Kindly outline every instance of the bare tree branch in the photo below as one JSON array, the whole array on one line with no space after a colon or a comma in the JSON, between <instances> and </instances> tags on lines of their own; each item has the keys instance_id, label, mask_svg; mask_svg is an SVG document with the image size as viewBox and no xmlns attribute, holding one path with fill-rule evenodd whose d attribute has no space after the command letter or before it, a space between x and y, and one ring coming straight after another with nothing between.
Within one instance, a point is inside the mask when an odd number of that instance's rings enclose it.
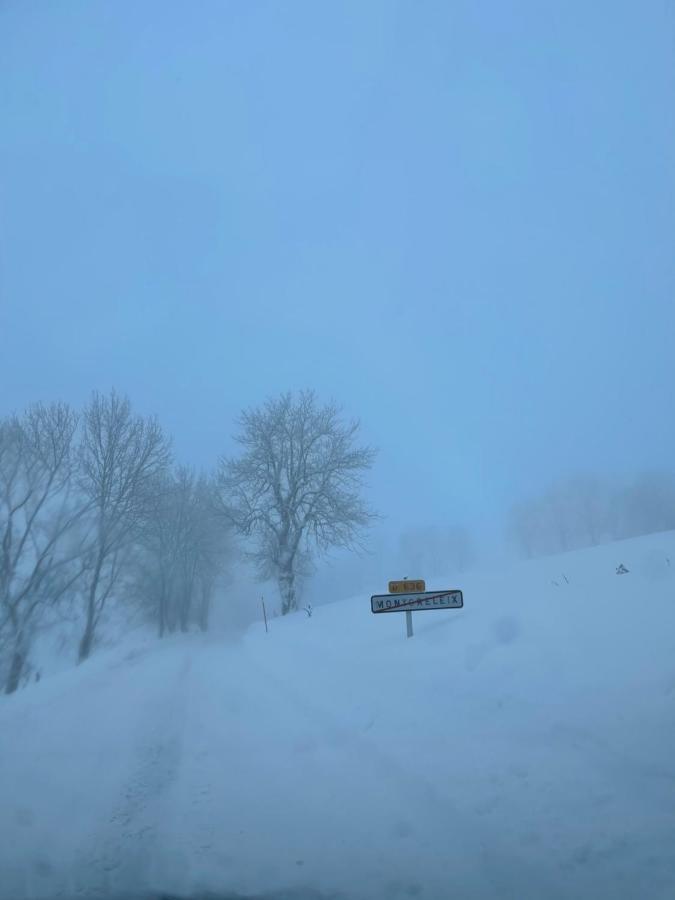
<instances>
[{"instance_id":1,"label":"bare tree branch","mask_svg":"<svg viewBox=\"0 0 675 900\"><path fill-rule=\"evenodd\" d=\"M76 527L87 508L72 491L75 460L71 448L79 419L67 405L56 403L48 406L37 404L30 406L22 417L12 416L0 422L0 630L6 634L9 629L12 648L10 665L5 690L10 693L18 686L34 632L46 609L55 605L81 576L81 548L76 533Z\"/></svg>"}]
</instances>

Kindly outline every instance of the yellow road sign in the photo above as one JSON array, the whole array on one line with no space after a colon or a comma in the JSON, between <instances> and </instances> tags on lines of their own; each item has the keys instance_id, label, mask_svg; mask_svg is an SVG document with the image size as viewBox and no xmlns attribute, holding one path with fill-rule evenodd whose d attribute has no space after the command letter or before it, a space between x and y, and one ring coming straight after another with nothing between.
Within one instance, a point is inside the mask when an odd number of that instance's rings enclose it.
<instances>
[{"instance_id":1,"label":"yellow road sign","mask_svg":"<svg viewBox=\"0 0 675 900\"><path fill-rule=\"evenodd\" d=\"M425 580L401 580L399 581L390 581L388 584L388 589L390 593L407 593L424 592L426 589Z\"/></svg>"}]
</instances>

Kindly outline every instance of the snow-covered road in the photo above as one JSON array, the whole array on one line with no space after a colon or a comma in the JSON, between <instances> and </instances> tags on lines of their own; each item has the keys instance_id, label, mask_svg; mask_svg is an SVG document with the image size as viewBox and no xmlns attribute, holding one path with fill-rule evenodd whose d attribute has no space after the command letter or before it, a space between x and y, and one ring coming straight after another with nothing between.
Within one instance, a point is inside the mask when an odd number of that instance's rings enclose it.
<instances>
[{"instance_id":1,"label":"snow-covered road","mask_svg":"<svg viewBox=\"0 0 675 900\"><path fill-rule=\"evenodd\" d=\"M495 877L500 880L507 856L500 860L494 836L484 845L459 810L434 787L436 767L449 776L454 762L443 747L409 767L402 764L401 755L374 736L375 716L353 696L347 708L321 702L330 687L324 680L327 659L312 661L315 673L309 685L280 676L260 659L244 661L244 648L193 640L188 648L177 644L161 654L148 653L81 687L3 718L2 758L5 786L1 822L2 896L13 899L55 896L105 897L152 887L181 892L226 888L245 894L303 885L364 896L407 896L458 880L468 897L493 896L488 889Z\"/></svg>"},{"instance_id":2,"label":"snow-covered road","mask_svg":"<svg viewBox=\"0 0 675 900\"><path fill-rule=\"evenodd\" d=\"M0 899L114 897L156 888L187 895L210 890L251 897L305 888L344 898L589 898L671 900L675 893L675 717L675 665L672 661L673 581L669 578L617 579L595 554L566 560L571 586L563 600L539 563L521 576L518 598L506 596L503 577L467 579L465 610L418 616L415 639L405 641L402 616L372 617L366 597L318 609L310 621L300 615L273 621L269 636L258 627L237 641L193 635L94 658L90 664L47 680L0 703ZM635 615L635 591L647 592L641 612Z\"/></svg>"}]
</instances>

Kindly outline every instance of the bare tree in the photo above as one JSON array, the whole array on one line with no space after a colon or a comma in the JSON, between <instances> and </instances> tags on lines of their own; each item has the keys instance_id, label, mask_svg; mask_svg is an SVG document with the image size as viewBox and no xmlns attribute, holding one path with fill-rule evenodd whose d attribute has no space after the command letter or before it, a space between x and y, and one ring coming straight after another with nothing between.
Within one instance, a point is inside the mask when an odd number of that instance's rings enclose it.
<instances>
[{"instance_id":1,"label":"bare tree","mask_svg":"<svg viewBox=\"0 0 675 900\"><path fill-rule=\"evenodd\" d=\"M192 510L189 547L193 560L191 568L192 575L191 598L194 605L195 619L202 631L208 631L212 601L217 583L221 583L227 567L234 555L231 524L217 514L217 486L213 478L202 475L195 480L193 489Z\"/></svg>"},{"instance_id":2,"label":"bare tree","mask_svg":"<svg viewBox=\"0 0 675 900\"><path fill-rule=\"evenodd\" d=\"M630 537L643 534L675 529L675 480L671 473L656 470L643 472L619 492L616 500L618 537Z\"/></svg>"},{"instance_id":3,"label":"bare tree","mask_svg":"<svg viewBox=\"0 0 675 900\"><path fill-rule=\"evenodd\" d=\"M188 628L202 557L201 550L202 524L196 486L197 480L194 471L186 467L180 467L175 476L175 502L174 515L177 521L175 555L176 568L175 575L175 598L177 618L181 631L186 632Z\"/></svg>"},{"instance_id":4,"label":"bare tree","mask_svg":"<svg viewBox=\"0 0 675 900\"><path fill-rule=\"evenodd\" d=\"M130 542L139 527L148 508L151 493L157 482L157 478L169 462L169 444L156 419L133 416L128 399L113 391L107 396L94 393L84 412L82 440L80 450L80 470L81 487L93 506L93 538L88 567L85 600L85 623L80 642L78 658L81 662L90 655L101 614L120 577Z\"/></svg>"},{"instance_id":5,"label":"bare tree","mask_svg":"<svg viewBox=\"0 0 675 900\"><path fill-rule=\"evenodd\" d=\"M231 553L228 526L215 512L213 480L195 474L191 468L179 467L174 473L163 478L154 495L152 505L143 528L144 553L140 562L140 591L156 615L160 637L178 627L186 632L191 621L196 620L202 630L207 630L212 597L215 585Z\"/></svg>"},{"instance_id":6,"label":"bare tree","mask_svg":"<svg viewBox=\"0 0 675 900\"><path fill-rule=\"evenodd\" d=\"M513 506L509 514L508 529L509 538L513 541L519 552L527 558L531 558L539 553L540 533L538 526L540 510L534 502L521 502Z\"/></svg>"},{"instance_id":7,"label":"bare tree","mask_svg":"<svg viewBox=\"0 0 675 900\"><path fill-rule=\"evenodd\" d=\"M215 515L214 490L213 481L203 476L197 477L192 470L184 468L178 470L176 478L180 500L181 520L180 540L177 549L179 598L178 605L181 630L186 630L195 606L197 622L202 629L207 631L212 597L216 582L231 554L229 535L230 527L222 518Z\"/></svg>"},{"instance_id":8,"label":"bare tree","mask_svg":"<svg viewBox=\"0 0 675 900\"><path fill-rule=\"evenodd\" d=\"M162 638L167 630L173 630L172 606L172 592L176 563L179 523L176 515L175 488L172 476L163 472L156 480L149 494L148 503L139 536L141 549L135 569L135 582L136 592L142 604L150 609L157 622L159 635Z\"/></svg>"},{"instance_id":9,"label":"bare tree","mask_svg":"<svg viewBox=\"0 0 675 900\"><path fill-rule=\"evenodd\" d=\"M364 472L371 467L376 453L372 448L353 446L359 430L359 422L343 422L338 408L331 404L319 406L314 392L307 391L294 398L290 392L268 401L263 407L244 411L239 419L240 432L236 439L243 451L239 459L222 459L219 472L220 497L223 511L241 534L255 537L258 546L250 555L257 565L261 577L276 576L282 601L282 615L297 609L296 577L310 561L313 551L324 551L333 546L354 546L359 532L375 518L360 496Z\"/></svg>"},{"instance_id":10,"label":"bare tree","mask_svg":"<svg viewBox=\"0 0 675 900\"><path fill-rule=\"evenodd\" d=\"M515 506L511 512L510 529L512 536L526 556L558 552L590 546L606 541L675 528L675 482L672 476L664 471L640 474L635 480L627 483L615 483L591 474L579 474L559 481L542 494Z\"/></svg>"},{"instance_id":11,"label":"bare tree","mask_svg":"<svg viewBox=\"0 0 675 900\"><path fill-rule=\"evenodd\" d=\"M73 491L73 440L77 425L77 416L64 404L32 405L21 418L13 416L0 422L0 631L9 650L9 663L4 691L11 693L18 687L26 664L33 634L46 608L55 604L72 588L82 574L82 546L75 529L86 510Z\"/></svg>"},{"instance_id":12,"label":"bare tree","mask_svg":"<svg viewBox=\"0 0 675 900\"><path fill-rule=\"evenodd\" d=\"M474 551L471 537L467 529L459 525L449 526L430 525L406 530L400 535L398 557L405 571L418 573L414 577L430 577L465 571L473 561Z\"/></svg>"}]
</instances>

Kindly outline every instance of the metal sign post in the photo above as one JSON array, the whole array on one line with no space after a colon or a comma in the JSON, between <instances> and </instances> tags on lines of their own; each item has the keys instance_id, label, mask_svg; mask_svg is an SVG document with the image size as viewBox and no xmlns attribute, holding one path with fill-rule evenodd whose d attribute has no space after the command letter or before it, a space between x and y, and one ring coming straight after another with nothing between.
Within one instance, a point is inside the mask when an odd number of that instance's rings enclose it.
<instances>
[{"instance_id":1,"label":"metal sign post","mask_svg":"<svg viewBox=\"0 0 675 900\"><path fill-rule=\"evenodd\" d=\"M412 613L410 610L406 610L406 622L407 638L411 638L413 635L413 630Z\"/></svg>"}]
</instances>

